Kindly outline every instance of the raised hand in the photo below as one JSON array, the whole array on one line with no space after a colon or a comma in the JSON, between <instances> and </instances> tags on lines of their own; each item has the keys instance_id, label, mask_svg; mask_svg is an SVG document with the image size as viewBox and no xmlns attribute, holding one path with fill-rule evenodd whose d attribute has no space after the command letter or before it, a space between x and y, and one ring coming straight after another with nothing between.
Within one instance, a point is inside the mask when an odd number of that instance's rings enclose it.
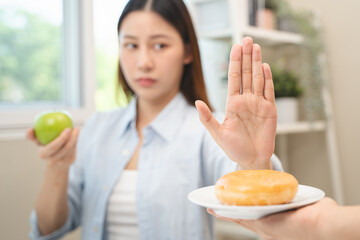
<instances>
[{"instance_id":1,"label":"raised hand","mask_svg":"<svg viewBox=\"0 0 360 240\"><path fill-rule=\"evenodd\" d=\"M230 58L230 62L228 74L228 94L224 121L221 124L213 117L211 112L205 103L201 101L196 101L196 106L198 110L200 119L203 124L220 147L221 147L231 160L235 161L240 165L242 169L262 169L271 168L270 158L274 151L275 143L276 128L277 116L273 83L269 65L262 63L261 49L259 45L253 44L253 40L249 36L243 39L242 45L236 44L232 47Z\"/></svg>"}]
</instances>

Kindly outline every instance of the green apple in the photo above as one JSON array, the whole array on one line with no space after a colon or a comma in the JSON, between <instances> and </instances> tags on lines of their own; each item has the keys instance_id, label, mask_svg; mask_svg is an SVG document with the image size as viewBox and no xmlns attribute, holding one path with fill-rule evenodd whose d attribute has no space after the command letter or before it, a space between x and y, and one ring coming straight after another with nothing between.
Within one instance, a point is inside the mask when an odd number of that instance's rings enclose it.
<instances>
[{"instance_id":1,"label":"green apple","mask_svg":"<svg viewBox=\"0 0 360 240\"><path fill-rule=\"evenodd\" d=\"M35 121L34 128L36 138L37 138L42 145L45 145L54 140L64 129L73 127L72 118L69 112L63 111L46 111L48 112L43 112L39 114L35 117Z\"/></svg>"}]
</instances>

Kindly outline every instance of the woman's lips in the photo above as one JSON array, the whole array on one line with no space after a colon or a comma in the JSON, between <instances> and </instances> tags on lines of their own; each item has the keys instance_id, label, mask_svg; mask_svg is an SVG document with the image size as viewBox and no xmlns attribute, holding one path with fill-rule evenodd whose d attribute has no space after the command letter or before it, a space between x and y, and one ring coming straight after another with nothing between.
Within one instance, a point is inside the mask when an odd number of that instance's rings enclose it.
<instances>
[{"instance_id":1,"label":"woman's lips","mask_svg":"<svg viewBox=\"0 0 360 240\"><path fill-rule=\"evenodd\" d=\"M137 81L138 82L140 86L147 87L151 86L156 83L156 80L155 80L151 78L138 78Z\"/></svg>"}]
</instances>

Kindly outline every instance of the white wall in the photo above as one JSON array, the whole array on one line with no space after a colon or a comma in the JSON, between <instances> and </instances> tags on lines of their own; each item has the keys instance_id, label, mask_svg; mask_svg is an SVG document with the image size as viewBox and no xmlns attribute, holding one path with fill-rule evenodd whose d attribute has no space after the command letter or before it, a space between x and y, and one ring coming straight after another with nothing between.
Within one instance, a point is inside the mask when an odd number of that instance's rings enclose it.
<instances>
[{"instance_id":1,"label":"white wall","mask_svg":"<svg viewBox=\"0 0 360 240\"><path fill-rule=\"evenodd\" d=\"M1 198L0 211L0 239L17 240L28 239L28 233L30 229L29 220L29 216L34 204L36 196L39 191L43 175L44 166L45 166L44 162L37 157L37 148L31 142L24 140L16 140L0 141L0 194ZM71 240L80 239L80 235L78 232L66 238L66 240Z\"/></svg>"}]
</instances>

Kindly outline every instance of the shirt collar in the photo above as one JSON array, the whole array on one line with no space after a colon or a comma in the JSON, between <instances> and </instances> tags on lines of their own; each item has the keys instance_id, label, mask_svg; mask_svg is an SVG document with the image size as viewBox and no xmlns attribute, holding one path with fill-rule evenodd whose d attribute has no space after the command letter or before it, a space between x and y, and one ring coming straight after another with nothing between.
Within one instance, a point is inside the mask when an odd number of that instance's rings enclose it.
<instances>
[{"instance_id":1,"label":"shirt collar","mask_svg":"<svg viewBox=\"0 0 360 240\"><path fill-rule=\"evenodd\" d=\"M150 124L150 128L151 127L163 138L167 141L171 141L174 137L184 120L186 109L189 106L185 98L181 92L179 92L166 106Z\"/></svg>"},{"instance_id":2,"label":"shirt collar","mask_svg":"<svg viewBox=\"0 0 360 240\"><path fill-rule=\"evenodd\" d=\"M121 128L120 129L120 135L122 136L132 124L133 125L135 126L136 122L136 96L133 96L132 99L125 110L120 113L123 114L123 121L121 125L120 123Z\"/></svg>"},{"instance_id":3,"label":"shirt collar","mask_svg":"<svg viewBox=\"0 0 360 240\"><path fill-rule=\"evenodd\" d=\"M176 133L179 129L184 118L186 110L185 110L188 104L183 94L179 92L165 107L156 117L149 125L155 132L167 141L171 141L174 137ZM120 131L121 137L132 125L135 129L136 119L136 105L137 99L134 95L133 98L129 104L126 111L124 111L123 120Z\"/></svg>"}]
</instances>

